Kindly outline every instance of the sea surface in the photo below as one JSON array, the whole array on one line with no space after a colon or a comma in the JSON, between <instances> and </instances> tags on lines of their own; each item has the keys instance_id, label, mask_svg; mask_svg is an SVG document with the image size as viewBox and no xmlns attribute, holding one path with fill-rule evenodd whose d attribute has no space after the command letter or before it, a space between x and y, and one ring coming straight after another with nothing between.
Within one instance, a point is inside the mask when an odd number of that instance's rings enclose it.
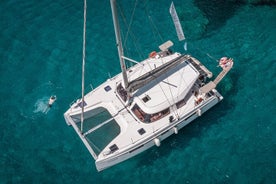
<instances>
[{"instance_id":1,"label":"sea surface","mask_svg":"<svg viewBox=\"0 0 276 184\"><path fill-rule=\"evenodd\" d=\"M247 183L253 184L276 183L276 97L276 6L240 4L229 1L181 0L174 1L186 37L187 51L183 48L184 43L177 40L176 32L169 13L170 0L118 0L120 20L126 56L139 60L146 58L151 51L158 50L158 46L169 39L175 43L173 50L190 54L199 59L216 75L220 72L217 60L224 56L232 57L235 62L234 67L217 88L224 97L224 100L192 123L161 143L161 148L154 147L133 158L101 172L96 171L93 159L73 129L65 124L63 114L69 107L70 103L81 95L82 40L83 20L83 2L78 0L42 0L0 0L0 7L0 117L0 183L205 183ZM95 87L120 72L110 7L108 0L100 1L88 0L87 19L86 85L88 90L91 83ZM57 100L51 109L47 109L47 101L51 95L57 95Z\"/></svg>"}]
</instances>

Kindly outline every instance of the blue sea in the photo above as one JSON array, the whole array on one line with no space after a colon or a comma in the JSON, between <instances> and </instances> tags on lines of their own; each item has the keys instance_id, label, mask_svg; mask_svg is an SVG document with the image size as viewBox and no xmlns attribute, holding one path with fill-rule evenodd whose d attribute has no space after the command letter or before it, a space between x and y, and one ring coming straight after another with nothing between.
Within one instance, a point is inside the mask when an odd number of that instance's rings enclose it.
<instances>
[{"instance_id":1,"label":"blue sea","mask_svg":"<svg viewBox=\"0 0 276 184\"><path fill-rule=\"evenodd\" d=\"M216 60L224 56L233 57L235 66L217 88L224 97L223 101L195 121L161 143L161 148L154 147L133 158L101 172L97 172L92 157L72 128L67 126L62 115L69 107L70 103L81 95L82 39L83 21L83 2L76 0L61 0L57 1L47 0L1 0L0 5L0 92L1 98L0 113L0 183L184 183L188 184L207 183L244 183L253 184L276 183L276 97L276 7L271 5L239 3L235 1L175 0L174 3L184 30L187 44L187 51L183 49L184 42L178 41L175 29L169 13L170 1L166 0L118 0L120 20L126 56L139 60L146 58L151 51L158 50L158 46L169 39L174 42L173 50L190 54L196 57L216 75L221 71ZM90 84L95 87L120 72L109 0L100 1L88 0L87 19L86 84L88 91ZM47 101L51 95L57 95L57 100L51 109L47 109Z\"/></svg>"}]
</instances>

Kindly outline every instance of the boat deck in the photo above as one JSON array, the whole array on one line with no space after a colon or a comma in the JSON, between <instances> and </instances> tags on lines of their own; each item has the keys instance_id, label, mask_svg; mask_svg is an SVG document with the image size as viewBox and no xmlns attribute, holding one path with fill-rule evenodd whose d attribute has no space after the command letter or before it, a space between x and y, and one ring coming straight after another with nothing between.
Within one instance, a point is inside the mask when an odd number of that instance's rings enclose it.
<instances>
[{"instance_id":1,"label":"boat deck","mask_svg":"<svg viewBox=\"0 0 276 184\"><path fill-rule=\"evenodd\" d=\"M173 119L182 119L196 109L196 106L200 103L195 103L195 91L199 90L198 85L194 85L199 75L198 71L193 66L188 63L183 62L183 64L180 63L178 70L174 69L171 75L169 70L164 74L166 77L158 82L154 81L148 84L145 89L142 89L143 93L138 90L133 93L133 102L128 102L121 98L123 92L118 87L122 80L122 75L120 74L108 80L85 96L85 108L84 119L90 121L84 121L84 125L85 129L80 134L80 117L81 113L80 100L75 103L66 113L67 118L71 118L75 121L68 124L75 123L74 127L85 144L90 147L89 150L99 150L93 153L97 154L96 159L100 160L117 150L124 151L130 150L141 143L154 138L154 135L170 128ZM163 58L158 58L154 59L150 58L135 66L129 69L130 75L133 78L148 72L153 67L157 67L179 56L178 52ZM156 109L151 115L156 115L159 113L153 113L163 109L164 111L158 118L148 121L142 121L146 118L145 114L138 115L134 109L135 105L145 109L149 106L154 106L149 109ZM104 133L106 138L103 142L108 145L96 145L95 140L102 140L97 137L97 132L103 128L107 129ZM94 123L92 118L102 112L102 108L111 115L102 119L98 123ZM153 107L165 105L157 101L166 101L169 103L159 109ZM145 94L150 98L144 101ZM113 124L109 131L108 124ZM118 124L119 131L115 129ZM142 74L140 68L143 67ZM165 106L169 110L164 110ZM111 131L115 126L114 132ZM178 96L178 98L169 98ZM192 77L186 75L192 75ZM113 133L108 133L110 131Z\"/></svg>"}]
</instances>

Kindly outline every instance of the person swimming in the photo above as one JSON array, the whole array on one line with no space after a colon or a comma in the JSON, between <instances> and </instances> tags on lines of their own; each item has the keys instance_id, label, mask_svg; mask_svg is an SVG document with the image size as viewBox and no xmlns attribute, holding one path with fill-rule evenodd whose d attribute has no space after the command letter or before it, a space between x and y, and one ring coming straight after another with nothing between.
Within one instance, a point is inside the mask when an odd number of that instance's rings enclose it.
<instances>
[{"instance_id":1,"label":"person swimming","mask_svg":"<svg viewBox=\"0 0 276 184\"><path fill-rule=\"evenodd\" d=\"M49 99L48 103L48 107L51 108L56 99L57 99L55 95L52 95Z\"/></svg>"}]
</instances>

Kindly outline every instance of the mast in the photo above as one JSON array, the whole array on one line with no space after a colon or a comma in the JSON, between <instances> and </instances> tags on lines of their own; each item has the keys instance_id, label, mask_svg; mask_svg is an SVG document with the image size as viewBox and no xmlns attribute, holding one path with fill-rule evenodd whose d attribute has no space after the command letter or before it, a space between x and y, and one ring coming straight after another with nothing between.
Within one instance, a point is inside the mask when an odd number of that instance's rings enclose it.
<instances>
[{"instance_id":1,"label":"mast","mask_svg":"<svg viewBox=\"0 0 276 184\"><path fill-rule=\"evenodd\" d=\"M110 0L111 5L112 13L114 28L116 39L116 44L118 51L119 58L122 72L123 78L123 86L124 86L126 90L129 84L128 83L128 81L126 71L125 61L123 57L123 52L122 41L120 33L120 29L118 19L117 9L116 4L116 0Z\"/></svg>"},{"instance_id":2,"label":"mast","mask_svg":"<svg viewBox=\"0 0 276 184\"><path fill-rule=\"evenodd\" d=\"M84 94L85 78L85 60L86 44L86 13L87 5L86 0L84 0L84 16L83 33L83 49L82 66L82 102L81 106L82 110L81 113L81 133L83 130L84 112L84 103L85 105L84 98Z\"/></svg>"}]
</instances>

